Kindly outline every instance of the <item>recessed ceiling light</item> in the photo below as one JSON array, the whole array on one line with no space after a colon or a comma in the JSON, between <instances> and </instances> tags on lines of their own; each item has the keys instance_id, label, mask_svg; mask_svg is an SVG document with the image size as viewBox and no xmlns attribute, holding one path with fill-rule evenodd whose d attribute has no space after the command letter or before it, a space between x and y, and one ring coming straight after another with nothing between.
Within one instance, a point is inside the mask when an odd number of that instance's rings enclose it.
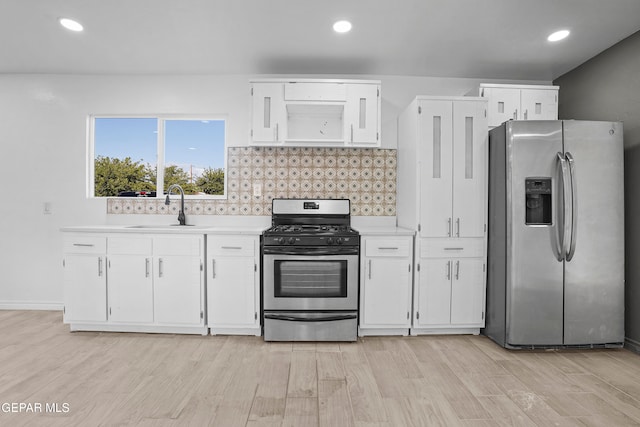
<instances>
[{"instance_id":1,"label":"recessed ceiling light","mask_svg":"<svg viewBox=\"0 0 640 427\"><path fill-rule=\"evenodd\" d=\"M570 30L561 30L555 32L548 36L547 40L551 42L554 42L562 40L566 38L570 34Z\"/></svg>"},{"instance_id":2,"label":"recessed ceiling light","mask_svg":"<svg viewBox=\"0 0 640 427\"><path fill-rule=\"evenodd\" d=\"M83 26L78 22L74 20L67 18L61 18L60 17L59 22L63 27L72 31L77 32L83 31Z\"/></svg>"},{"instance_id":3,"label":"recessed ceiling light","mask_svg":"<svg viewBox=\"0 0 640 427\"><path fill-rule=\"evenodd\" d=\"M350 31L352 27L352 25L349 21L343 20L334 23L333 27L334 31L338 32L339 33L345 33Z\"/></svg>"}]
</instances>

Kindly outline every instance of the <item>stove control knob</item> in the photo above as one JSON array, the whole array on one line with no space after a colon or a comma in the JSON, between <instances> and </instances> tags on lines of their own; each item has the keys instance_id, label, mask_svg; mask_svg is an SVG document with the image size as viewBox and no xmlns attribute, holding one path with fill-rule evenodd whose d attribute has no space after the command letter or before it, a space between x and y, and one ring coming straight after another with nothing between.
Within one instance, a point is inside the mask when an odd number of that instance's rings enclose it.
<instances>
[{"instance_id":1,"label":"stove control knob","mask_svg":"<svg viewBox=\"0 0 640 427\"><path fill-rule=\"evenodd\" d=\"M283 237L278 238L277 240L279 244L284 244L285 242L285 238Z\"/></svg>"},{"instance_id":2,"label":"stove control knob","mask_svg":"<svg viewBox=\"0 0 640 427\"><path fill-rule=\"evenodd\" d=\"M343 239L340 237L339 236L336 240L336 242L339 246L340 245L343 243Z\"/></svg>"},{"instance_id":3,"label":"stove control knob","mask_svg":"<svg viewBox=\"0 0 640 427\"><path fill-rule=\"evenodd\" d=\"M288 240L288 243L292 245L295 243L295 239L294 237L290 237Z\"/></svg>"},{"instance_id":4,"label":"stove control knob","mask_svg":"<svg viewBox=\"0 0 640 427\"><path fill-rule=\"evenodd\" d=\"M331 245L332 243L333 245L334 239L332 237L328 237L327 240L327 244Z\"/></svg>"}]
</instances>

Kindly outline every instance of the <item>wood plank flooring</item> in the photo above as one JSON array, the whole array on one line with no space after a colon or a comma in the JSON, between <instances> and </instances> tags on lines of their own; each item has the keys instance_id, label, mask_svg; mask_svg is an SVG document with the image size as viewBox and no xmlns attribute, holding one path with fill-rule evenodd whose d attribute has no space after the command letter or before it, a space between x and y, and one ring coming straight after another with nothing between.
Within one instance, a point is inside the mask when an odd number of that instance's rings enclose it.
<instances>
[{"instance_id":1,"label":"wood plank flooring","mask_svg":"<svg viewBox=\"0 0 640 427\"><path fill-rule=\"evenodd\" d=\"M640 425L640 356L625 350L507 351L481 336L367 337L356 343L266 343L259 337L199 336L69 332L59 312L25 311L0 311L0 426L76 426L119 425L164 426L339 426L363 426L617 426ZM48 405L57 404L57 412L46 411ZM18 413L20 403L30 405Z\"/></svg>"}]
</instances>

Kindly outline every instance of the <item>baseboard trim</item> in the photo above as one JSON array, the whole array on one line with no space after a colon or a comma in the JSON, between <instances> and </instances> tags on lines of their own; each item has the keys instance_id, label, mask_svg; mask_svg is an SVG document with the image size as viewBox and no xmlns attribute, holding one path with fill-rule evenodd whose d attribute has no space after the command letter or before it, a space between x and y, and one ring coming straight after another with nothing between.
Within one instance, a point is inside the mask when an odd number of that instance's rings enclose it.
<instances>
[{"instance_id":1,"label":"baseboard trim","mask_svg":"<svg viewBox=\"0 0 640 427\"><path fill-rule=\"evenodd\" d=\"M640 342L637 341L629 338L625 338L624 348L625 348L635 353L640 354Z\"/></svg>"},{"instance_id":2,"label":"baseboard trim","mask_svg":"<svg viewBox=\"0 0 640 427\"><path fill-rule=\"evenodd\" d=\"M55 311L63 311L64 303L54 302L43 302L21 301L0 301L0 310L32 310Z\"/></svg>"}]
</instances>

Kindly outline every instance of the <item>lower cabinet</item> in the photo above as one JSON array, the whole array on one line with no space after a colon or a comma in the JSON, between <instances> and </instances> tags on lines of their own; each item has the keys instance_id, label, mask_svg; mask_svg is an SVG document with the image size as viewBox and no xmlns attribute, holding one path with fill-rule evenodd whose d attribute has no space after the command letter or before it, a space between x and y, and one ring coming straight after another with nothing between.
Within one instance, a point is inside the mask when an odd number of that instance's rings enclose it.
<instances>
[{"instance_id":1,"label":"lower cabinet","mask_svg":"<svg viewBox=\"0 0 640 427\"><path fill-rule=\"evenodd\" d=\"M411 294L413 249L413 236L392 237L384 236L373 236L361 235L360 313L359 326L359 335L407 335L411 324Z\"/></svg>"},{"instance_id":2,"label":"lower cabinet","mask_svg":"<svg viewBox=\"0 0 640 427\"><path fill-rule=\"evenodd\" d=\"M156 323L166 325L193 325L204 326L204 270L202 253L204 248L204 242L201 237L193 238L176 239L171 237L154 238L154 261L157 268L154 277L154 315Z\"/></svg>"},{"instance_id":3,"label":"lower cabinet","mask_svg":"<svg viewBox=\"0 0 640 427\"><path fill-rule=\"evenodd\" d=\"M207 241L207 322L212 335L221 334L232 334L261 335L260 306L259 237L242 235L222 235L208 234Z\"/></svg>"},{"instance_id":4,"label":"lower cabinet","mask_svg":"<svg viewBox=\"0 0 640 427\"><path fill-rule=\"evenodd\" d=\"M64 323L79 322L105 322L107 318L107 308L106 253L106 238L94 236L70 236L64 239L64 248L65 256L63 264L64 268L63 276L64 290Z\"/></svg>"},{"instance_id":5,"label":"lower cabinet","mask_svg":"<svg viewBox=\"0 0 640 427\"><path fill-rule=\"evenodd\" d=\"M70 324L71 330L90 330L136 332L158 332L207 334L207 329L204 320L204 237L196 235L124 235L86 236L69 236L65 238L64 280L65 284L65 322ZM91 254L78 254L78 248L87 252L97 247L98 242L103 242L103 254L97 257L99 264L97 279L91 267L95 262L96 256Z\"/></svg>"},{"instance_id":6,"label":"lower cabinet","mask_svg":"<svg viewBox=\"0 0 640 427\"><path fill-rule=\"evenodd\" d=\"M417 261L414 294L414 315L411 335L434 333L469 333L478 334L480 328L484 327L486 263L484 257L484 239L422 239L418 246L419 257Z\"/></svg>"}]
</instances>

